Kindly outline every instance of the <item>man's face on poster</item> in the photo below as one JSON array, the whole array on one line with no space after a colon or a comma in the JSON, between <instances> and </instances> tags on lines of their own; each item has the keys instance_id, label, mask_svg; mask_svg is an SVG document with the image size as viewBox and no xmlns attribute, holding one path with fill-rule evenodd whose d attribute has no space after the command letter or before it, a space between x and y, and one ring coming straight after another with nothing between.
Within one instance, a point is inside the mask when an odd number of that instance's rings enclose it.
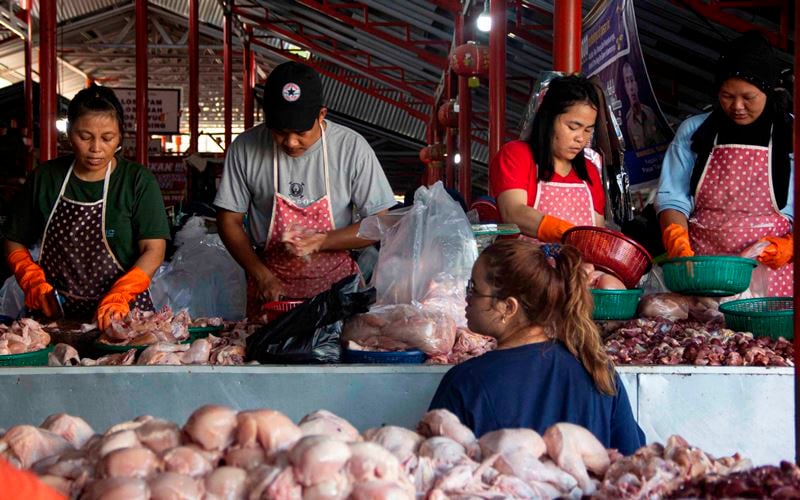
<instances>
[{"instance_id":1,"label":"man's face on poster","mask_svg":"<svg viewBox=\"0 0 800 500\"><path fill-rule=\"evenodd\" d=\"M634 75L634 71L630 65L626 63L623 67L623 77L625 90L631 105L632 106L639 104L638 93L638 84Z\"/></svg>"}]
</instances>

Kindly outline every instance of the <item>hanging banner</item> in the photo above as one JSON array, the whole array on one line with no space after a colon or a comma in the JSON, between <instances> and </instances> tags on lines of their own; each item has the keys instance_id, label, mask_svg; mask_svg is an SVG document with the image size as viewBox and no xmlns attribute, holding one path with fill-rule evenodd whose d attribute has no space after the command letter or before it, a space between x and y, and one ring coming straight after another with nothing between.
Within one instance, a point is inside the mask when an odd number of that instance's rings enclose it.
<instances>
[{"instance_id":1,"label":"hanging banner","mask_svg":"<svg viewBox=\"0 0 800 500\"><path fill-rule=\"evenodd\" d=\"M664 155L674 133L662 113L654 94L643 58L636 25L633 0L601 0L584 19L582 31L582 71L587 76L597 75L603 83L608 102L623 133L625 149L624 162L629 175L632 189L646 189L657 183Z\"/></svg>"},{"instance_id":2,"label":"hanging banner","mask_svg":"<svg viewBox=\"0 0 800 500\"><path fill-rule=\"evenodd\" d=\"M148 134L179 134L180 89L148 89L149 106L148 111ZM136 128L136 115L137 109L136 90L131 88L113 88L114 92L122 104L124 113L124 124L126 132L134 132Z\"/></svg>"}]
</instances>

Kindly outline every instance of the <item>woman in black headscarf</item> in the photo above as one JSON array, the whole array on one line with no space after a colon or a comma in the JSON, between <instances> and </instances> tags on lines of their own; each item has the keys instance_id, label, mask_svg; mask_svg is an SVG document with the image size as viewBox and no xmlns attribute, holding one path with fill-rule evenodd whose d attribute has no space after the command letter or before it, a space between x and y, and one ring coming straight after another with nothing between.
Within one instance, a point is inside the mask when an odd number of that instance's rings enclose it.
<instances>
[{"instance_id":1,"label":"woman in black headscarf","mask_svg":"<svg viewBox=\"0 0 800 500\"><path fill-rule=\"evenodd\" d=\"M692 117L682 123L664 158L656 203L665 246L670 257L701 255L736 255L759 241L766 245L757 259L769 267L769 296L793 296L793 250L792 229L794 200L791 188L794 168L792 145L792 119L785 96L775 90L778 71L774 53L768 41L759 32L748 32L730 43L719 59L716 73L718 104L712 112Z\"/></svg>"}]
</instances>

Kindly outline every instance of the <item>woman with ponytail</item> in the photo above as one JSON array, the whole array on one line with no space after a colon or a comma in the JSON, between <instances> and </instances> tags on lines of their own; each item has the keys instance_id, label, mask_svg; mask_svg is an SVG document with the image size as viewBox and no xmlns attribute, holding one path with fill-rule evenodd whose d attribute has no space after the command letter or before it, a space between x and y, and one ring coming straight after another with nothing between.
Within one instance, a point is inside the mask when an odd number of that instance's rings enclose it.
<instances>
[{"instance_id":1,"label":"woman with ponytail","mask_svg":"<svg viewBox=\"0 0 800 500\"><path fill-rule=\"evenodd\" d=\"M474 265L467 291L466 317L471 330L497 339L498 349L454 367L445 375L431 403L431 409L446 408L455 414L478 435L502 428L530 428L541 433L553 423L570 422L586 427L606 446L630 454L644 444L644 436L634 419L626 392L606 353L597 327L591 318L592 300L578 250L570 246L547 244L540 247L523 240L503 240L485 249Z\"/></svg>"}]
</instances>

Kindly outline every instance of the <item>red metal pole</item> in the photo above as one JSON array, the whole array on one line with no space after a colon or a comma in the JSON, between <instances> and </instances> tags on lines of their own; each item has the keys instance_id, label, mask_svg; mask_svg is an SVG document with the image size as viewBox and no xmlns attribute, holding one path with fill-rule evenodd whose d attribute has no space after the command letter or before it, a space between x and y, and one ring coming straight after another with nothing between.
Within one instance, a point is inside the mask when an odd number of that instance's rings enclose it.
<instances>
[{"instance_id":1,"label":"red metal pole","mask_svg":"<svg viewBox=\"0 0 800 500\"><path fill-rule=\"evenodd\" d=\"M798 363L795 363L795 438L796 462L800 463L800 367ZM800 67L800 39L798 36L798 29L800 21L800 8L795 7L795 34L794 38L795 46L794 52L795 64L795 68ZM794 324L794 348L795 352L800 352L800 324L795 317ZM794 255L797 256L800 251L800 242L798 242L798 232L797 225L794 225ZM800 198L800 178L795 175L793 187L795 200ZM795 126L794 133L794 152L800 151L800 134ZM795 77L794 84L794 96L798 96L800 91L800 81ZM795 265L794 270L794 284L798 283L798 278L800 278L800 266ZM795 290L794 299L794 307L796 311L800 306L800 296ZM796 97L794 100L794 115L797 116L800 111L800 102Z\"/></svg>"},{"instance_id":2,"label":"red metal pole","mask_svg":"<svg viewBox=\"0 0 800 500\"><path fill-rule=\"evenodd\" d=\"M226 152L231 142L232 118L232 18L232 0L225 0L224 11L223 42L224 84L223 92L224 96L224 145Z\"/></svg>"},{"instance_id":3,"label":"red metal pole","mask_svg":"<svg viewBox=\"0 0 800 500\"><path fill-rule=\"evenodd\" d=\"M560 0L555 3L554 12L553 70L569 73L575 73L580 71L581 26L582 4L581 0Z\"/></svg>"},{"instance_id":4,"label":"red metal pole","mask_svg":"<svg viewBox=\"0 0 800 500\"><path fill-rule=\"evenodd\" d=\"M498 153L504 141L506 121L506 95L505 80L507 23L506 0L490 0L490 14L492 21L490 36L490 60L489 91L490 95L489 106L490 123L489 130L489 161Z\"/></svg>"},{"instance_id":5,"label":"red metal pole","mask_svg":"<svg viewBox=\"0 0 800 500\"><path fill-rule=\"evenodd\" d=\"M55 125L57 112L56 106L57 102L56 87L57 68L56 55L56 0L40 0L40 37L39 60L40 90L40 161L44 162L56 157L57 130Z\"/></svg>"},{"instance_id":6,"label":"red metal pole","mask_svg":"<svg viewBox=\"0 0 800 500\"><path fill-rule=\"evenodd\" d=\"M464 76L458 76L458 101L459 105L458 120L458 148L461 158L458 170L458 190L464 198L468 208L471 202L471 107L471 91L468 85L468 78ZM457 15L455 29L456 45L460 45L466 42L464 14Z\"/></svg>"},{"instance_id":7,"label":"red metal pole","mask_svg":"<svg viewBox=\"0 0 800 500\"><path fill-rule=\"evenodd\" d=\"M244 129L246 130L253 127L254 123L254 118L253 114L254 110L253 96L253 92L255 81L255 58L251 46L250 39L252 35L252 26L246 24L243 46L243 78L242 82L243 92L243 99Z\"/></svg>"},{"instance_id":8,"label":"red metal pole","mask_svg":"<svg viewBox=\"0 0 800 500\"><path fill-rule=\"evenodd\" d=\"M33 31L31 11L30 12L32 0L23 0L19 3L23 10L23 20L27 26L27 31L24 43L24 63L25 67L24 72L25 76L24 91L24 130L23 139L25 142L25 172L27 173L33 170L34 163L33 134L34 121L33 117L34 111L33 101L32 58Z\"/></svg>"},{"instance_id":9,"label":"red metal pole","mask_svg":"<svg viewBox=\"0 0 800 500\"><path fill-rule=\"evenodd\" d=\"M449 188L454 186L454 159L456 151L456 140L455 131L448 125L444 125L444 138L446 150L444 180L445 186ZM453 73L447 68L447 84L446 92L447 100L444 102L449 105L449 100L455 95L455 88L457 84L454 80Z\"/></svg>"},{"instance_id":10,"label":"red metal pole","mask_svg":"<svg viewBox=\"0 0 800 500\"><path fill-rule=\"evenodd\" d=\"M135 6L136 12L135 28L136 32L135 42L136 50L136 161L144 166L148 165L148 150L149 140L148 117L149 106L148 89L148 0L136 0Z\"/></svg>"},{"instance_id":11,"label":"red metal pole","mask_svg":"<svg viewBox=\"0 0 800 500\"><path fill-rule=\"evenodd\" d=\"M188 42L189 52L188 56L189 60L189 98L188 102L189 114L189 131L190 137L189 154L198 153L199 129L199 62L199 4L200 0L189 0L189 25Z\"/></svg>"}]
</instances>

